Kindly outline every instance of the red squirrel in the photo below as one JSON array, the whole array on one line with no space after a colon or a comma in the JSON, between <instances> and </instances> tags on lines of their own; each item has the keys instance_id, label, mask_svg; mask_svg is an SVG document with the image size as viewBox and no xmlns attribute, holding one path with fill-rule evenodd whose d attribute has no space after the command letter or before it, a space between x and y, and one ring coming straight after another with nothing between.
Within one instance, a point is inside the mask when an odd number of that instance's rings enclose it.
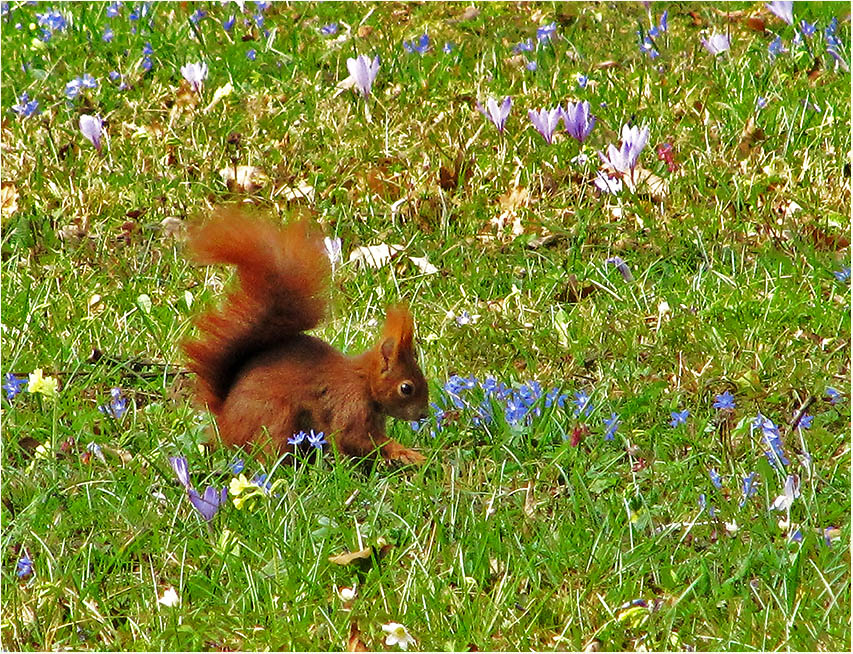
<instances>
[{"instance_id":1,"label":"red squirrel","mask_svg":"<svg viewBox=\"0 0 853 654\"><path fill-rule=\"evenodd\" d=\"M331 269L319 232L302 221L279 228L260 219L249 218L236 209L221 208L209 221L190 230L189 246L199 263L228 263L237 267L240 285L228 295L220 311L212 310L197 319L200 339L183 343L191 371L197 375L199 399L214 413L222 441L235 446L266 442L282 453L294 450L287 441L300 431L323 432L341 454L362 457L378 450L385 459L418 464L426 461L422 454L390 439L386 433L386 415L410 421L425 418L429 392L414 349L412 316L404 306L388 307L383 334L376 345L358 356L346 356L319 338L303 333L321 323L327 311Z\"/></svg>"}]
</instances>

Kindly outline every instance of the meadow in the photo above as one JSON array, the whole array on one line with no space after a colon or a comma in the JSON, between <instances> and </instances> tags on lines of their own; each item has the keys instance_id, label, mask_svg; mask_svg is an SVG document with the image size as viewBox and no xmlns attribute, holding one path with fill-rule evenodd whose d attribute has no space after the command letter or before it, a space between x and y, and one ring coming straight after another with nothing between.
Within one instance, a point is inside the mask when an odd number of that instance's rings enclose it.
<instances>
[{"instance_id":1,"label":"meadow","mask_svg":"<svg viewBox=\"0 0 853 654\"><path fill-rule=\"evenodd\" d=\"M841 3L438 3L2 2L2 49L2 647L6 650L727 650L850 650L850 5ZM219 447L207 412L196 406L180 343L193 334L193 317L223 297L233 271L192 264L183 246L187 224L228 203L282 222L306 218L321 224L334 265L332 317L316 334L349 353L373 344L387 304L405 300L414 314L421 365L431 384L431 416L422 425L390 420L390 435L427 456L422 467L323 456L297 461ZM193 492L228 495L201 511L176 473L185 460Z\"/></svg>"}]
</instances>

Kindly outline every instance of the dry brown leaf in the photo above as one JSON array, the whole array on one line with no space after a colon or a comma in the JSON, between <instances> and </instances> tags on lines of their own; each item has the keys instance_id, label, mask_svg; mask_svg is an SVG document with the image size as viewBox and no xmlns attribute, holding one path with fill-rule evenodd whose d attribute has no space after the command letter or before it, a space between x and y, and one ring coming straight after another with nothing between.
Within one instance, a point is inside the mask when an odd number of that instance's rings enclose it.
<instances>
[{"instance_id":1,"label":"dry brown leaf","mask_svg":"<svg viewBox=\"0 0 853 654\"><path fill-rule=\"evenodd\" d=\"M379 244L370 246L359 246L353 249L349 257L349 262L378 269L388 263L397 255L405 249L402 245L390 244Z\"/></svg>"},{"instance_id":2,"label":"dry brown leaf","mask_svg":"<svg viewBox=\"0 0 853 654\"><path fill-rule=\"evenodd\" d=\"M359 38L366 38L370 36L373 32L373 27L368 25L360 25L356 33Z\"/></svg>"},{"instance_id":3,"label":"dry brown leaf","mask_svg":"<svg viewBox=\"0 0 853 654\"><path fill-rule=\"evenodd\" d=\"M5 219L9 218L16 212L18 207L17 202L18 196L18 192L15 184L8 182L3 182L0 186L0 215Z\"/></svg>"},{"instance_id":4,"label":"dry brown leaf","mask_svg":"<svg viewBox=\"0 0 853 654\"><path fill-rule=\"evenodd\" d=\"M310 203L313 203L315 198L315 189L305 181L301 181L296 187L286 188L282 191L283 198L287 201L302 200L306 200Z\"/></svg>"},{"instance_id":5,"label":"dry brown leaf","mask_svg":"<svg viewBox=\"0 0 853 654\"><path fill-rule=\"evenodd\" d=\"M242 166L231 166L221 169L219 173L230 192L239 192L250 193L260 188L268 181L266 176L260 168L253 166Z\"/></svg>"},{"instance_id":6,"label":"dry brown leaf","mask_svg":"<svg viewBox=\"0 0 853 654\"><path fill-rule=\"evenodd\" d=\"M638 167L636 171L636 180L639 190L648 194L652 201L661 202L669 195L668 182L650 171L649 170Z\"/></svg>"},{"instance_id":7,"label":"dry brown leaf","mask_svg":"<svg viewBox=\"0 0 853 654\"><path fill-rule=\"evenodd\" d=\"M429 262L427 257L414 257L410 256L409 258L422 273L429 275L435 274L439 272L439 269L431 263Z\"/></svg>"},{"instance_id":8,"label":"dry brown leaf","mask_svg":"<svg viewBox=\"0 0 853 654\"><path fill-rule=\"evenodd\" d=\"M186 80L182 80L176 93L175 102L175 106L181 109L191 107L195 107L198 103L198 94L194 91L192 86Z\"/></svg>"},{"instance_id":9,"label":"dry brown leaf","mask_svg":"<svg viewBox=\"0 0 853 654\"><path fill-rule=\"evenodd\" d=\"M480 14L480 9L473 5L469 5L463 12L460 16L458 20L464 21L476 19Z\"/></svg>"},{"instance_id":10,"label":"dry brown leaf","mask_svg":"<svg viewBox=\"0 0 853 654\"><path fill-rule=\"evenodd\" d=\"M529 200L529 193L527 189L519 186L515 186L498 198L499 206L505 211L512 211L519 207L526 206Z\"/></svg>"},{"instance_id":11,"label":"dry brown leaf","mask_svg":"<svg viewBox=\"0 0 853 654\"><path fill-rule=\"evenodd\" d=\"M374 556L378 562L394 547L380 538L375 546L371 546L354 552L348 552L341 554L328 557L329 562L341 566L349 565L354 563L363 565L368 564L372 561Z\"/></svg>"},{"instance_id":12,"label":"dry brown leaf","mask_svg":"<svg viewBox=\"0 0 853 654\"><path fill-rule=\"evenodd\" d=\"M764 140L766 136L762 129L756 125L754 116L750 116L742 131L741 138L737 146L739 154L743 157L747 157L760 142Z\"/></svg>"},{"instance_id":13,"label":"dry brown leaf","mask_svg":"<svg viewBox=\"0 0 853 654\"><path fill-rule=\"evenodd\" d=\"M351 623L347 647L347 651L352 652L364 652L369 651L363 643L361 639L361 633L356 623Z\"/></svg>"}]
</instances>

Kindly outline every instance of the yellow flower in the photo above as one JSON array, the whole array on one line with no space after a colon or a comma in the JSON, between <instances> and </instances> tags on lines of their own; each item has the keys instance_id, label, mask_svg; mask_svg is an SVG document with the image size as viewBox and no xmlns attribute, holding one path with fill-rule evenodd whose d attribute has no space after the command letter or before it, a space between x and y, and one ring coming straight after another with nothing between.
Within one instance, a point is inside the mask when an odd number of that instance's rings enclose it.
<instances>
[{"instance_id":1,"label":"yellow flower","mask_svg":"<svg viewBox=\"0 0 853 654\"><path fill-rule=\"evenodd\" d=\"M232 478L229 485L229 494L235 498L243 493L244 491L255 487L255 485L248 481L244 474L240 474L239 477Z\"/></svg>"},{"instance_id":2,"label":"yellow flower","mask_svg":"<svg viewBox=\"0 0 853 654\"><path fill-rule=\"evenodd\" d=\"M58 382L56 378L51 376L44 377L42 369L37 369L29 374L28 385L27 389L29 393L39 393L51 398L57 396Z\"/></svg>"}]
</instances>

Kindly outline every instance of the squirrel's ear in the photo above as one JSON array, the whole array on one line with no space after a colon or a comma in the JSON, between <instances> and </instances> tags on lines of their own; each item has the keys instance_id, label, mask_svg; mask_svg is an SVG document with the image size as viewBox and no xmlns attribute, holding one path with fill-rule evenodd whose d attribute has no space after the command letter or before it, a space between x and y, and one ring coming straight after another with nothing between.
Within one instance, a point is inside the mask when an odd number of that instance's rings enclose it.
<instances>
[{"instance_id":1,"label":"squirrel's ear","mask_svg":"<svg viewBox=\"0 0 853 654\"><path fill-rule=\"evenodd\" d=\"M394 341L398 349L404 349L411 350L413 346L413 333L414 329L412 317L407 307L403 305L388 307L386 315L386 320L383 337Z\"/></svg>"}]
</instances>

